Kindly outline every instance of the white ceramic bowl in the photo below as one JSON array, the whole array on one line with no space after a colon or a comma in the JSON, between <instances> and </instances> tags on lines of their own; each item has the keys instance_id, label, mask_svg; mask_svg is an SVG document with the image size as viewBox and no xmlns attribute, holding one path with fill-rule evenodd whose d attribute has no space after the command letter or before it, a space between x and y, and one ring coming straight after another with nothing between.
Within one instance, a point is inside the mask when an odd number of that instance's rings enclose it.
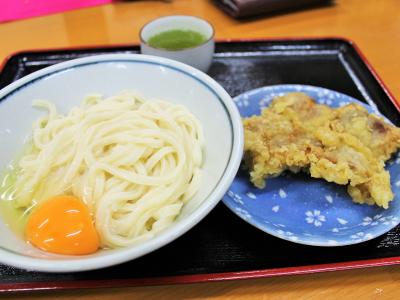
<instances>
[{"instance_id":1,"label":"white ceramic bowl","mask_svg":"<svg viewBox=\"0 0 400 300\"><path fill-rule=\"evenodd\" d=\"M208 70L212 62L215 44L214 41L214 30L211 24L204 20L196 17L190 16L176 15L178 16L167 16L156 19L146 24L142 29L140 33L141 47L142 54L159 56L179 61L190 65L204 72ZM178 50L169 50L156 48L149 45L148 40L153 36L166 31L175 29L188 30L192 30L200 33L206 37L206 41L202 44L195 47Z\"/></svg>"},{"instance_id":2,"label":"white ceramic bowl","mask_svg":"<svg viewBox=\"0 0 400 300\"><path fill-rule=\"evenodd\" d=\"M202 123L206 142L202 184L193 201L200 200L201 204L196 207L187 206L173 225L150 240L135 246L111 250L101 250L92 255L80 256L69 256L55 255L43 252L31 246L13 232L0 219L0 262L9 265L30 270L53 272L71 272L96 269L121 263L137 258L163 246L185 233L207 215L220 200L232 182L241 160L243 141L243 134L240 116L231 98L221 86L207 75L187 65L163 58L141 55L120 54L122 55L102 55L73 60L58 64L33 73L11 84L0 91L0 170L4 170L16 154L20 152L31 131L32 122L42 115L42 111L32 108L31 104L34 99L46 99L54 102L59 110L64 113L82 102L85 95L92 93L100 93L106 96L113 95L123 90L131 90L138 91L148 98L158 98L185 105Z\"/></svg>"}]
</instances>

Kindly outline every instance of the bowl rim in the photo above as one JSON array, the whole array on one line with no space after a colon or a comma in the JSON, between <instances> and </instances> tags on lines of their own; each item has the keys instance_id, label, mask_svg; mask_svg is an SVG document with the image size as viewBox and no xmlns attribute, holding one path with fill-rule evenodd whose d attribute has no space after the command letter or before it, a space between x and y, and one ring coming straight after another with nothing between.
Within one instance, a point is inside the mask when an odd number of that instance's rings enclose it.
<instances>
[{"instance_id":1,"label":"bowl rim","mask_svg":"<svg viewBox=\"0 0 400 300\"><path fill-rule=\"evenodd\" d=\"M120 264L140 257L164 246L185 233L204 218L220 201L235 177L241 161L244 141L240 114L230 95L216 81L206 74L188 65L170 59L142 54L104 54L75 59L53 65L32 73L12 83L0 90L0 108L3 101L10 101L10 97L26 84L34 84L36 80L50 76L63 70L90 63L106 63L110 61L118 61L147 62L157 65L161 65L169 67L201 82L219 97L226 110L232 126L232 142L230 158L218 183L209 195L191 214L190 218L185 219L149 240L136 246L112 250L109 255L101 256L77 256L60 260L31 257L2 248L0 248L0 262L9 265L31 271L54 272L60 273L93 270Z\"/></svg>"}]
</instances>

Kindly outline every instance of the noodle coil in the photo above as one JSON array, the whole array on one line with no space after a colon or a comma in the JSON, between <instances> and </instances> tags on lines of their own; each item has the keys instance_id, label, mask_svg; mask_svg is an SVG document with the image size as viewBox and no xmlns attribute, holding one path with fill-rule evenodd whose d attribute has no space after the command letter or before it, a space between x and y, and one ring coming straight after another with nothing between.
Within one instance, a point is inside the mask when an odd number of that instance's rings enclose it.
<instances>
[{"instance_id":1,"label":"noodle coil","mask_svg":"<svg viewBox=\"0 0 400 300\"><path fill-rule=\"evenodd\" d=\"M33 106L47 110L48 114L34 123L31 145L18 164L18 175L14 188L15 192L13 200L18 207L32 207L53 196L63 194L76 196L84 202L89 209L101 241L102 247L109 248L128 246L150 238L173 223L183 207L198 190L201 180L203 137L202 129L198 120L183 106L159 100L146 101L140 96L129 93L125 93L104 99L99 95L92 95L86 98L81 106L75 107L66 115L58 114L55 105L46 101L34 101Z\"/></svg>"}]
</instances>

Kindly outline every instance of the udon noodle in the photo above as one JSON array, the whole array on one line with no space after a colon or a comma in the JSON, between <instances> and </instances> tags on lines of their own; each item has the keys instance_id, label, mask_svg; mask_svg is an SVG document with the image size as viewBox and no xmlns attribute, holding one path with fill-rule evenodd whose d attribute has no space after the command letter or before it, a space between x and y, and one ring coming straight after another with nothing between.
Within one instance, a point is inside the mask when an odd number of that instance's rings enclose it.
<instances>
[{"instance_id":1,"label":"udon noodle","mask_svg":"<svg viewBox=\"0 0 400 300\"><path fill-rule=\"evenodd\" d=\"M201 176L203 137L202 129L196 117L183 106L158 100L146 101L138 95L126 93L104 99L98 95L88 96L81 106L73 108L67 115L60 115L52 103L45 101L35 101L34 106L47 110L48 114L34 123L32 145L19 161L14 200L19 207L31 207L53 196L61 194L74 195L83 201L89 208L103 247L115 248L130 245L147 239L172 224L181 211L182 207L193 197L199 187Z\"/></svg>"}]
</instances>

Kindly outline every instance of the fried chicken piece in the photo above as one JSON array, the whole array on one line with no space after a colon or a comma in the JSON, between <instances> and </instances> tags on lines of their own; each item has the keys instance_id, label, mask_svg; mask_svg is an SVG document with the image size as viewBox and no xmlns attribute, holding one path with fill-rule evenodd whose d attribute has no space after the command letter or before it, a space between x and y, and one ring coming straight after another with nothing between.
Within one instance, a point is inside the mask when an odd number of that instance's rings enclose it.
<instances>
[{"instance_id":1,"label":"fried chicken piece","mask_svg":"<svg viewBox=\"0 0 400 300\"><path fill-rule=\"evenodd\" d=\"M390 157L399 147L400 129L387 123L381 118L373 114L369 114L365 108L357 104L348 104L337 109L337 121L332 124L337 132L346 132L356 137L373 152L374 156L385 161L389 159Z\"/></svg>"},{"instance_id":2,"label":"fried chicken piece","mask_svg":"<svg viewBox=\"0 0 400 300\"><path fill-rule=\"evenodd\" d=\"M260 116L253 116L243 120L245 132L245 151L244 155L245 165L250 171L250 178L254 185L260 188L264 187L266 178L276 176L286 170L297 172L301 170L309 172L312 177L320 178L343 185L348 185L348 191L354 202L361 203L374 204L386 208L393 198L393 194L391 190L389 173L384 169L384 163L400 146L400 129L386 123L380 118L367 112L365 108L357 104L351 104L335 109L322 105L317 104L304 93L289 93L281 97L274 99L269 107L263 110Z\"/></svg>"},{"instance_id":3,"label":"fried chicken piece","mask_svg":"<svg viewBox=\"0 0 400 300\"><path fill-rule=\"evenodd\" d=\"M303 119L312 119L317 124L319 119L325 119L317 116L328 116L328 111L323 107L318 107L304 94L289 94L286 96L274 101L269 108L263 110L261 116L254 116L243 120L245 135L245 149L244 156L245 164L250 170L250 174L251 180L256 187L263 188L265 184L264 180L266 177L277 176L285 170L289 170L296 172L304 168L308 168L310 163L309 156L318 153L322 156L323 150L321 142L306 130L301 124Z\"/></svg>"}]
</instances>

